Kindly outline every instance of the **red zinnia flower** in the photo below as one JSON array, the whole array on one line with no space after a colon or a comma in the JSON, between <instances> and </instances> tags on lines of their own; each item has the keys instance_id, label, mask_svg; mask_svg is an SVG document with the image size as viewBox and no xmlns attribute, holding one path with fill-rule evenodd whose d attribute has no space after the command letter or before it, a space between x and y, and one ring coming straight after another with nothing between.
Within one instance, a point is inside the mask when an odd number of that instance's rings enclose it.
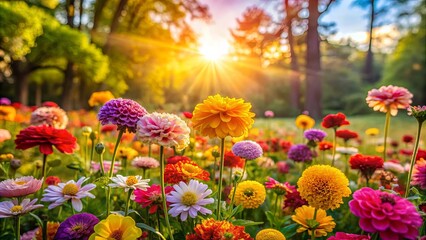
<instances>
[{"instance_id":1,"label":"red zinnia flower","mask_svg":"<svg viewBox=\"0 0 426 240\"><path fill-rule=\"evenodd\" d=\"M182 181L188 183L192 179L204 180L205 181L210 179L210 173L201 168L194 162L190 160L183 160L173 164L166 164L164 178L166 183L172 184L176 184Z\"/></svg>"},{"instance_id":2,"label":"red zinnia flower","mask_svg":"<svg viewBox=\"0 0 426 240\"><path fill-rule=\"evenodd\" d=\"M336 133L336 137L342 138L345 142L349 140L354 138L358 138L358 133L357 133L353 131L347 130L337 130Z\"/></svg>"},{"instance_id":3,"label":"red zinnia flower","mask_svg":"<svg viewBox=\"0 0 426 240\"><path fill-rule=\"evenodd\" d=\"M361 173L365 178L370 179L375 170L383 167L384 161L381 157L375 156L364 155L360 154L357 154L350 157L349 162L352 169L357 169L361 171Z\"/></svg>"},{"instance_id":4,"label":"red zinnia flower","mask_svg":"<svg viewBox=\"0 0 426 240\"><path fill-rule=\"evenodd\" d=\"M101 132L103 133L107 132L111 132L117 130L117 126L112 124L108 124L101 127Z\"/></svg>"},{"instance_id":5,"label":"red zinnia flower","mask_svg":"<svg viewBox=\"0 0 426 240\"><path fill-rule=\"evenodd\" d=\"M55 176L48 176L45 181L46 184L50 186L51 185L59 185L57 184L61 182L61 181L59 177Z\"/></svg>"},{"instance_id":6,"label":"red zinnia flower","mask_svg":"<svg viewBox=\"0 0 426 240\"><path fill-rule=\"evenodd\" d=\"M136 189L135 192L134 190L135 200L134 201L138 203L144 208L150 207L149 208L149 214L153 214L157 212L158 208L162 208L162 198L161 189L160 185L154 184L145 190ZM166 186L165 191L166 195L170 193L173 189L174 188L170 186Z\"/></svg>"},{"instance_id":7,"label":"red zinnia flower","mask_svg":"<svg viewBox=\"0 0 426 240\"><path fill-rule=\"evenodd\" d=\"M346 120L346 116L342 113L338 112L340 113L334 114L329 114L323 118L322 125L325 128L336 128L344 125L348 125L350 124L349 121Z\"/></svg>"},{"instance_id":8,"label":"red zinnia flower","mask_svg":"<svg viewBox=\"0 0 426 240\"><path fill-rule=\"evenodd\" d=\"M325 141L321 142L319 144L319 150L324 151L329 150L333 148L333 143Z\"/></svg>"},{"instance_id":9,"label":"red zinnia flower","mask_svg":"<svg viewBox=\"0 0 426 240\"><path fill-rule=\"evenodd\" d=\"M418 149L416 157L416 160L422 159L420 158L426 159L426 150L420 149Z\"/></svg>"},{"instance_id":10,"label":"red zinnia flower","mask_svg":"<svg viewBox=\"0 0 426 240\"><path fill-rule=\"evenodd\" d=\"M224 166L234 168L243 168L244 166L245 161L239 157L235 155L232 151L229 151L225 153L224 158Z\"/></svg>"},{"instance_id":11,"label":"red zinnia flower","mask_svg":"<svg viewBox=\"0 0 426 240\"><path fill-rule=\"evenodd\" d=\"M186 240L212 240L233 239L248 240L252 240L249 234L244 231L245 227L241 226L235 226L231 223L225 220L221 221L215 220L211 218L210 219L202 220L201 224L197 224L194 228L194 233L186 235Z\"/></svg>"},{"instance_id":12,"label":"red zinnia flower","mask_svg":"<svg viewBox=\"0 0 426 240\"><path fill-rule=\"evenodd\" d=\"M402 141L405 143L412 143L414 141L414 137L411 135L405 135L402 137Z\"/></svg>"},{"instance_id":13,"label":"red zinnia flower","mask_svg":"<svg viewBox=\"0 0 426 240\"><path fill-rule=\"evenodd\" d=\"M53 153L53 146L55 146L60 152L65 153L72 153L77 146L76 142L76 138L70 134L67 130L61 129L56 129L49 126L42 125L40 126L31 126L25 129L21 130L19 134L16 137L15 143L16 145L16 149L21 149L23 150L37 146L39 146L40 153L48 155Z\"/></svg>"},{"instance_id":14,"label":"red zinnia flower","mask_svg":"<svg viewBox=\"0 0 426 240\"><path fill-rule=\"evenodd\" d=\"M181 161L191 161L191 159L190 158L186 156L182 156L176 155L177 156L172 156L168 158L167 157L166 163L169 164L175 164Z\"/></svg>"},{"instance_id":15,"label":"red zinnia flower","mask_svg":"<svg viewBox=\"0 0 426 240\"><path fill-rule=\"evenodd\" d=\"M42 103L42 106L45 107L59 107L58 104L54 103L56 102L48 101L46 101Z\"/></svg>"},{"instance_id":16,"label":"red zinnia flower","mask_svg":"<svg viewBox=\"0 0 426 240\"><path fill-rule=\"evenodd\" d=\"M291 141L281 140L280 143L280 145L284 153L287 153L291 147L293 145Z\"/></svg>"},{"instance_id":17,"label":"red zinnia flower","mask_svg":"<svg viewBox=\"0 0 426 240\"><path fill-rule=\"evenodd\" d=\"M296 208L300 207L304 205L308 205L308 202L300 196L300 194L296 188L296 187L291 185L287 187L289 187L289 191L286 192L284 200L284 205L282 210L286 213L288 214L292 214Z\"/></svg>"}]
</instances>

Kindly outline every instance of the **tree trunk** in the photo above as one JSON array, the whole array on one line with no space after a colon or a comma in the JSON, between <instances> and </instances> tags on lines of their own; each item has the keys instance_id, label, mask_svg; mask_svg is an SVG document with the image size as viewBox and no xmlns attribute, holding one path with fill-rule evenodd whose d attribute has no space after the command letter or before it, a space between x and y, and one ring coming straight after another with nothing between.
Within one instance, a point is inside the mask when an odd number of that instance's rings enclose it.
<instances>
[{"instance_id":1,"label":"tree trunk","mask_svg":"<svg viewBox=\"0 0 426 240\"><path fill-rule=\"evenodd\" d=\"M78 28L81 32L82 26L82 22L84 10L84 0L80 0L79 9L79 24Z\"/></svg>"},{"instance_id":2,"label":"tree trunk","mask_svg":"<svg viewBox=\"0 0 426 240\"><path fill-rule=\"evenodd\" d=\"M72 109L72 93L74 85L73 82L74 75L73 72L73 68L74 64L73 63L69 61L65 70L64 79L62 86L62 92L61 101L60 105L63 109L68 110Z\"/></svg>"},{"instance_id":3,"label":"tree trunk","mask_svg":"<svg viewBox=\"0 0 426 240\"><path fill-rule=\"evenodd\" d=\"M289 3L289 0L285 0L284 5L285 3L285 9L287 13L286 16L286 22L285 22L288 34L287 36L290 52L291 57L290 61L291 61L290 67L291 65L290 84L291 88L290 97L290 104L292 108L296 111L300 112L300 79L299 66L294 44L294 37L292 31L292 24L294 16L293 10Z\"/></svg>"},{"instance_id":4,"label":"tree trunk","mask_svg":"<svg viewBox=\"0 0 426 240\"><path fill-rule=\"evenodd\" d=\"M363 72L363 78L364 82L368 83L372 83L376 82L376 80L374 76L373 57L372 47L373 33L373 29L375 17L375 0L370 0L371 2L371 12L369 28L369 44L364 67Z\"/></svg>"},{"instance_id":5,"label":"tree trunk","mask_svg":"<svg viewBox=\"0 0 426 240\"><path fill-rule=\"evenodd\" d=\"M111 48L111 36L116 32L119 25L119 18L120 18L125 7L128 1L129 0L120 0L113 17L110 27L110 31L107 37L107 40L104 46L103 50L104 54L108 54Z\"/></svg>"},{"instance_id":6,"label":"tree trunk","mask_svg":"<svg viewBox=\"0 0 426 240\"><path fill-rule=\"evenodd\" d=\"M41 106L42 102L42 88L43 84L41 83L36 83L35 86L35 105L37 106Z\"/></svg>"},{"instance_id":7,"label":"tree trunk","mask_svg":"<svg viewBox=\"0 0 426 240\"><path fill-rule=\"evenodd\" d=\"M93 40L93 36L94 34L97 30L99 23L99 21L102 15L102 12L106 5L108 1L109 0L97 0L95 3L95 7L93 21L93 25L91 31L91 37Z\"/></svg>"},{"instance_id":8,"label":"tree trunk","mask_svg":"<svg viewBox=\"0 0 426 240\"><path fill-rule=\"evenodd\" d=\"M29 85L29 81L28 76L30 72L28 67L27 64L21 61L14 61L11 63L11 67L13 72L15 84L15 99L24 105L28 105Z\"/></svg>"},{"instance_id":9,"label":"tree trunk","mask_svg":"<svg viewBox=\"0 0 426 240\"><path fill-rule=\"evenodd\" d=\"M322 87L320 75L321 68L320 57L320 39L318 31L318 21L320 14L318 8L318 1L309 1L309 5L308 8L309 12L308 23L308 27L306 39L307 46L306 65L306 109L313 118L320 119L322 116Z\"/></svg>"},{"instance_id":10,"label":"tree trunk","mask_svg":"<svg viewBox=\"0 0 426 240\"><path fill-rule=\"evenodd\" d=\"M67 25L68 25L72 28L74 27L74 23L75 7L75 0L68 0L66 1L67 5L66 9L67 13Z\"/></svg>"}]
</instances>

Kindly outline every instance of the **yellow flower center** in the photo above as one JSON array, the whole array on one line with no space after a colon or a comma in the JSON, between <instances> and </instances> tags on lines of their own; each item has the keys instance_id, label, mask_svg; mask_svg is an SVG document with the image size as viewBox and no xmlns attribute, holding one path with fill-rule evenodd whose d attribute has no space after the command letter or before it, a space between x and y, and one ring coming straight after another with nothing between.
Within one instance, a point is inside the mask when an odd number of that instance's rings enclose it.
<instances>
[{"instance_id":1,"label":"yellow flower center","mask_svg":"<svg viewBox=\"0 0 426 240\"><path fill-rule=\"evenodd\" d=\"M72 183L69 183L65 185L62 191L63 194L66 195L75 195L77 194L79 189L77 185Z\"/></svg>"},{"instance_id":2,"label":"yellow flower center","mask_svg":"<svg viewBox=\"0 0 426 240\"><path fill-rule=\"evenodd\" d=\"M191 206L195 204L198 200L198 198L196 194L192 192L185 192L182 196L181 200L182 204L186 205L187 206Z\"/></svg>"},{"instance_id":3,"label":"yellow flower center","mask_svg":"<svg viewBox=\"0 0 426 240\"><path fill-rule=\"evenodd\" d=\"M248 189L245 190L244 193L245 196L250 197L254 195L253 189L248 188Z\"/></svg>"},{"instance_id":4,"label":"yellow flower center","mask_svg":"<svg viewBox=\"0 0 426 240\"><path fill-rule=\"evenodd\" d=\"M15 181L15 184L18 185L23 185L27 183L26 181Z\"/></svg>"},{"instance_id":5,"label":"yellow flower center","mask_svg":"<svg viewBox=\"0 0 426 240\"><path fill-rule=\"evenodd\" d=\"M199 167L189 164L183 164L182 167L182 173L189 178L194 177L201 173L202 171Z\"/></svg>"},{"instance_id":6,"label":"yellow flower center","mask_svg":"<svg viewBox=\"0 0 426 240\"><path fill-rule=\"evenodd\" d=\"M123 235L123 231L119 229L116 230L115 230L110 234L109 238L111 238L115 240L121 240Z\"/></svg>"},{"instance_id":7,"label":"yellow flower center","mask_svg":"<svg viewBox=\"0 0 426 240\"><path fill-rule=\"evenodd\" d=\"M77 232L81 230L83 227L83 225L81 224L77 224L73 226L72 225L72 230L73 232Z\"/></svg>"},{"instance_id":8,"label":"yellow flower center","mask_svg":"<svg viewBox=\"0 0 426 240\"><path fill-rule=\"evenodd\" d=\"M12 213L16 213L22 211L23 207L19 205L16 205L12 207L11 210Z\"/></svg>"},{"instance_id":9,"label":"yellow flower center","mask_svg":"<svg viewBox=\"0 0 426 240\"><path fill-rule=\"evenodd\" d=\"M126 181L126 184L129 186L131 186L137 183L138 183L138 181L136 177L134 176L129 176Z\"/></svg>"}]
</instances>

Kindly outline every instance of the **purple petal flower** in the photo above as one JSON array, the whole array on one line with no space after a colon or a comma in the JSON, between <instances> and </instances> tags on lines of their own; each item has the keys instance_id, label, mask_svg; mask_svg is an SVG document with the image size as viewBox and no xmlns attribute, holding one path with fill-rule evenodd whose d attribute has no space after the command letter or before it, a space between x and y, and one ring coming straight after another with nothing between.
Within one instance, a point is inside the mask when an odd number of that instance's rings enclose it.
<instances>
[{"instance_id":1,"label":"purple petal flower","mask_svg":"<svg viewBox=\"0 0 426 240\"><path fill-rule=\"evenodd\" d=\"M76 239L87 240L94 231L94 226L100 221L95 215L87 213L81 213L72 216L68 218L63 222L60 225L53 240L71 240Z\"/></svg>"},{"instance_id":2,"label":"purple petal flower","mask_svg":"<svg viewBox=\"0 0 426 240\"><path fill-rule=\"evenodd\" d=\"M252 160L260 157L263 155L263 151L260 145L253 141L247 140L245 141L241 141L234 144L232 148L232 152L237 156L238 156L247 160Z\"/></svg>"},{"instance_id":3,"label":"purple petal flower","mask_svg":"<svg viewBox=\"0 0 426 240\"><path fill-rule=\"evenodd\" d=\"M288 158L296 162L308 162L312 160L312 153L308 146L304 144L302 144L292 145L288 153Z\"/></svg>"},{"instance_id":4,"label":"purple petal flower","mask_svg":"<svg viewBox=\"0 0 426 240\"><path fill-rule=\"evenodd\" d=\"M321 142L326 136L327 135L326 132L323 131L318 129L309 129L304 132L304 137L310 141Z\"/></svg>"}]
</instances>

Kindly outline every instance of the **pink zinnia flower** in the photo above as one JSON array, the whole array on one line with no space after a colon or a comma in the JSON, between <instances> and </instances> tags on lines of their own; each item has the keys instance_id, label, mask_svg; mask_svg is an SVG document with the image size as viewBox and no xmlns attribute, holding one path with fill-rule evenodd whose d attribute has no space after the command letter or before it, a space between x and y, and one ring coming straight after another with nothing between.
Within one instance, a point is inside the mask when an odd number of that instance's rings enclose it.
<instances>
[{"instance_id":1,"label":"pink zinnia flower","mask_svg":"<svg viewBox=\"0 0 426 240\"><path fill-rule=\"evenodd\" d=\"M149 214L153 214L157 212L158 208L162 208L162 196L161 189L160 185L154 184L145 190L136 189L134 192L135 199L133 200L138 203L144 208L150 207L149 208ZM170 186L166 186L165 191L166 195L170 193L173 189L174 188Z\"/></svg>"},{"instance_id":2,"label":"pink zinnia flower","mask_svg":"<svg viewBox=\"0 0 426 240\"><path fill-rule=\"evenodd\" d=\"M164 113L160 113L154 112L154 113L143 115L137 123L137 137L141 142L146 143L152 143L157 144L161 146L168 147L175 147L179 150L184 149L189 143L189 136L190 130L186 123L182 119L177 116L173 114Z\"/></svg>"},{"instance_id":3,"label":"pink zinnia flower","mask_svg":"<svg viewBox=\"0 0 426 240\"><path fill-rule=\"evenodd\" d=\"M31 176L25 176L20 178L12 179L8 179L1 182L0 183L0 197L8 197L6 198L20 197L35 193L36 192L41 188L43 181L44 180L38 180Z\"/></svg>"},{"instance_id":4,"label":"pink zinnia flower","mask_svg":"<svg viewBox=\"0 0 426 240\"><path fill-rule=\"evenodd\" d=\"M68 123L68 118L65 111L62 109L58 107L40 107L35 110L35 111L31 113L30 125L38 126L41 125L46 125L59 129L65 129Z\"/></svg>"},{"instance_id":5,"label":"pink zinnia flower","mask_svg":"<svg viewBox=\"0 0 426 240\"><path fill-rule=\"evenodd\" d=\"M278 161L276 165L279 173L284 174L288 173L290 168L290 165L285 161Z\"/></svg>"},{"instance_id":6,"label":"pink zinnia flower","mask_svg":"<svg viewBox=\"0 0 426 240\"><path fill-rule=\"evenodd\" d=\"M92 161L91 164L91 168L92 168L94 172L99 172L101 168L100 163ZM111 165L111 161L105 161L104 159L103 163L104 169L105 172L109 172ZM114 169L113 173L115 174L116 173L120 170L121 170L121 163L119 162L115 162L114 165Z\"/></svg>"},{"instance_id":7,"label":"pink zinnia flower","mask_svg":"<svg viewBox=\"0 0 426 240\"><path fill-rule=\"evenodd\" d=\"M159 161L151 157L137 157L132 160L132 166L136 167L137 168L147 169L154 168L158 168L160 165Z\"/></svg>"},{"instance_id":8,"label":"pink zinnia flower","mask_svg":"<svg viewBox=\"0 0 426 240\"><path fill-rule=\"evenodd\" d=\"M364 235L351 234L342 232L337 232L335 236L330 237L326 240L369 240L372 239L368 236Z\"/></svg>"},{"instance_id":9,"label":"pink zinnia flower","mask_svg":"<svg viewBox=\"0 0 426 240\"><path fill-rule=\"evenodd\" d=\"M417 185L422 189L426 189L426 160L422 158L423 159L418 160L415 165L413 171L413 173L411 181L411 185Z\"/></svg>"},{"instance_id":10,"label":"pink zinnia flower","mask_svg":"<svg viewBox=\"0 0 426 240\"><path fill-rule=\"evenodd\" d=\"M1 143L7 140L11 139L11 135L9 131L5 129L0 129L0 143Z\"/></svg>"},{"instance_id":11,"label":"pink zinnia flower","mask_svg":"<svg viewBox=\"0 0 426 240\"><path fill-rule=\"evenodd\" d=\"M396 116L399 109L406 109L411 105L413 95L405 88L390 85L388 86L383 86L378 89L373 89L369 91L367 96L366 101L369 107L372 107L374 111L386 112L390 111L392 116Z\"/></svg>"},{"instance_id":12,"label":"pink zinnia flower","mask_svg":"<svg viewBox=\"0 0 426 240\"><path fill-rule=\"evenodd\" d=\"M356 216L360 218L359 225L364 231L372 233L378 232L382 240L405 239L415 239L419 234L419 228L422 224L422 219L417 211L415 206L408 200L397 195L365 187L353 193L353 199L349 203L350 211Z\"/></svg>"},{"instance_id":13,"label":"pink zinnia flower","mask_svg":"<svg viewBox=\"0 0 426 240\"><path fill-rule=\"evenodd\" d=\"M264 116L267 118L273 118L274 116L274 112L270 110L266 110L268 111L265 111Z\"/></svg>"},{"instance_id":14,"label":"pink zinnia flower","mask_svg":"<svg viewBox=\"0 0 426 240\"><path fill-rule=\"evenodd\" d=\"M273 178L269 177L267 182L265 182L265 187L268 189L273 189L278 195L282 195L286 193L287 192L291 192L292 190L290 184L288 183L289 182L281 183Z\"/></svg>"},{"instance_id":15,"label":"pink zinnia flower","mask_svg":"<svg viewBox=\"0 0 426 240\"><path fill-rule=\"evenodd\" d=\"M21 203L18 202L18 199L13 199L12 201L8 201L0 202L0 218L5 218L18 216L23 215L35 209L43 207L43 205L41 204L34 204L39 200L37 199L32 199L34 200L27 199L23 199Z\"/></svg>"}]
</instances>

